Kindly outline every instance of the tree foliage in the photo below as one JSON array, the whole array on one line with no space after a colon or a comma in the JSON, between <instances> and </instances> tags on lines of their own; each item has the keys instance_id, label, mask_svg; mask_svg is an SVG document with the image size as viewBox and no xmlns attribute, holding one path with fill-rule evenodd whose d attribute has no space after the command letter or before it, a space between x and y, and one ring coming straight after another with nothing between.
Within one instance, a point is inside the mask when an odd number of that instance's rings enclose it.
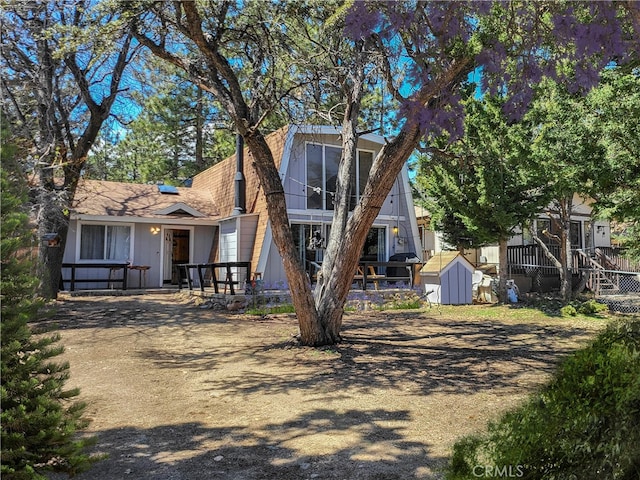
<instances>
[{"instance_id":1,"label":"tree foliage","mask_svg":"<svg viewBox=\"0 0 640 480\"><path fill-rule=\"evenodd\" d=\"M61 471L72 475L88 468L94 460L85 453L85 448L91 443L91 439L76 439L76 432L88 424L83 417L84 404L73 399L80 393L77 389L65 389L64 385L69 376L69 363L57 363L54 358L64 351L58 343L58 335L34 335L28 323L36 319L41 303L35 296L37 278L32 272L29 255L33 237L25 207L27 188L13 158L7 156L8 145L2 142L1 214L2 218L1 243L2 264L0 286L2 294L1 313L1 404L1 470L3 479L45 479L44 471Z\"/></svg>"},{"instance_id":2,"label":"tree foliage","mask_svg":"<svg viewBox=\"0 0 640 480\"><path fill-rule=\"evenodd\" d=\"M531 147L531 128L527 121L509 122L503 110L504 98L499 97L471 98L471 92L475 89L473 84L469 90L469 98L464 102L465 112L464 135L457 141L448 144L448 138L439 138L421 158L417 182L428 196L433 228L443 232L443 237L446 242L459 248L475 248L498 243L500 252L499 272L507 272L507 242L517 229L531 220L548 201L543 187L546 177L542 171L530 169ZM499 291L503 301L506 293L506 275L500 275L501 287Z\"/></svg>"},{"instance_id":3,"label":"tree foliage","mask_svg":"<svg viewBox=\"0 0 640 480\"><path fill-rule=\"evenodd\" d=\"M632 218L635 192L628 189L637 179L634 153L636 138L630 138L637 129L638 121L632 109L637 107L637 98L625 96L621 90L617 90L618 100L613 102L609 81L586 96L569 92L565 87L546 79L537 86L530 111L517 121L508 122L503 113L502 103L491 97L466 102L464 137L443 149L432 148L429 157L423 161L421 171L427 193L433 200L434 224L443 230L447 243L464 247L478 246L507 240L517 226L526 226L538 214L547 213L553 224L546 237L538 238L537 231L532 230L533 236L560 271L562 295L567 299L571 296L570 273L571 258L570 229L576 196L595 201L595 209L605 212L613 199L627 198L616 206L625 218ZM546 246L547 241L559 245L561 254L557 258ZM605 78L618 78L615 68L606 72ZM611 115L611 108L619 115Z\"/></svg>"},{"instance_id":4,"label":"tree foliage","mask_svg":"<svg viewBox=\"0 0 640 480\"><path fill-rule=\"evenodd\" d=\"M89 156L84 175L95 179L143 183L160 181L165 183L178 185L210 166L232 154L235 144L234 133L229 129L230 121L225 112L220 109L208 94L181 76L179 71L149 55L145 56L140 55L136 67L130 70L131 82L136 82L137 88L127 93L131 103L130 109L139 111L133 120L124 124L116 124L104 129Z\"/></svg>"},{"instance_id":5,"label":"tree foliage","mask_svg":"<svg viewBox=\"0 0 640 480\"><path fill-rule=\"evenodd\" d=\"M640 260L640 101L640 68L637 67L628 72L620 68L607 70L603 75L603 83L589 95L589 105L594 117L597 138L606 150L609 170L606 177L607 182L601 192L596 194L596 210L599 215L619 221L620 240L626 247L630 256Z\"/></svg>"},{"instance_id":6,"label":"tree foliage","mask_svg":"<svg viewBox=\"0 0 640 480\"><path fill-rule=\"evenodd\" d=\"M526 122L509 123L502 109L503 99L492 97L487 97L482 100L471 98L465 102L465 132L459 141L439 148L435 145L421 158L419 183L425 186L425 191L432 200L430 207L434 212L433 222L443 230L445 242L462 248L479 247L510 238L515 229L533 217L544 203L541 186L544 177L538 172L526 169L530 161L531 131Z\"/></svg>"},{"instance_id":7,"label":"tree foliage","mask_svg":"<svg viewBox=\"0 0 640 480\"><path fill-rule=\"evenodd\" d=\"M136 39L157 56L183 70L193 82L212 94L227 112L253 155L255 169L265 191L274 240L284 263L300 325L303 343L315 345L338 342L344 304L364 239L404 163L423 138L431 139L445 132L454 139L462 133L463 114L460 87L469 73L483 67L483 91L507 93L504 110L514 118L523 114L532 97L533 87L544 77L571 82L577 90L585 90L595 83L599 71L613 59L625 62L638 40L629 35L635 21L633 4L530 2L349 2L345 3L283 2L216 2L122 2L122 8L134 21ZM339 169L333 225L316 291L312 294L293 244L281 181L263 134L265 119L281 114L297 119L312 99L333 99L341 110L343 153ZM367 185L352 215L345 214L354 152L361 126L358 121L371 74L383 79L386 92L393 100L398 128L373 162ZM566 69L567 58L575 68Z\"/></svg>"},{"instance_id":8,"label":"tree foliage","mask_svg":"<svg viewBox=\"0 0 640 480\"><path fill-rule=\"evenodd\" d=\"M89 152L104 122L108 119L121 92L125 67L131 62L136 51L130 32L119 22L115 12L96 8L91 1L67 2L12 1L4 5L0 50L3 70L2 87L2 113L14 137L29 140L30 149L20 162L25 172L29 172L34 180L31 198L37 206L39 236L49 233L59 233L63 248L49 249L45 246L40 250L41 290L48 298L56 295L68 225L70 204Z\"/></svg>"}]
</instances>

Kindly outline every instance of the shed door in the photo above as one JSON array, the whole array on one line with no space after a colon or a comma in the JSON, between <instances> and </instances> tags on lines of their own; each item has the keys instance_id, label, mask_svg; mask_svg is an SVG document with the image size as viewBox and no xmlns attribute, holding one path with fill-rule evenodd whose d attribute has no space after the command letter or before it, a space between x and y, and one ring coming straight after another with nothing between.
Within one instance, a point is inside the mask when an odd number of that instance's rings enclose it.
<instances>
[{"instance_id":1,"label":"shed door","mask_svg":"<svg viewBox=\"0 0 640 480\"><path fill-rule=\"evenodd\" d=\"M458 262L445 272L441 277L442 291L442 304L456 305L463 304L472 304L472 285L471 272Z\"/></svg>"}]
</instances>

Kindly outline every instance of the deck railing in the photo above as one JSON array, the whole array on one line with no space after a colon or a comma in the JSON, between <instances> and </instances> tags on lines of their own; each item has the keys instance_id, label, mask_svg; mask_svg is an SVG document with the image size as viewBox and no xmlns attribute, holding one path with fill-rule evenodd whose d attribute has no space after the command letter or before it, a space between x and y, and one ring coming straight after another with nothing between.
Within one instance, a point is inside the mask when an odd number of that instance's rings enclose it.
<instances>
[{"instance_id":1,"label":"deck railing","mask_svg":"<svg viewBox=\"0 0 640 480\"><path fill-rule=\"evenodd\" d=\"M530 275L534 274L546 276L553 276L558 274L557 268L537 244L522 246L509 246L507 252L509 272L510 275ZM591 268L594 260L598 261L598 258L593 258L581 250L577 249L572 251L572 259L570 267L573 272L577 272L582 269ZM560 247L556 245L547 246L556 259L560 257ZM603 263L603 268L607 267Z\"/></svg>"},{"instance_id":2,"label":"deck railing","mask_svg":"<svg viewBox=\"0 0 640 480\"><path fill-rule=\"evenodd\" d=\"M600 263L611 269L628 272L640 272L640 262L636 262L625 256L625 250L618 247L597 247L595 250L596 256L601 259Z\"/></svg>"}]
</instances>

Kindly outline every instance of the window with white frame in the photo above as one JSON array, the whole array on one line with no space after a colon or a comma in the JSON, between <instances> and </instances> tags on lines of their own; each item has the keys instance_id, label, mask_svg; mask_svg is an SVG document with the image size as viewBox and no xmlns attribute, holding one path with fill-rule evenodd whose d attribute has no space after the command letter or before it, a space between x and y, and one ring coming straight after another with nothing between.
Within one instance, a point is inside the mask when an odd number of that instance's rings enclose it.
<instances>
[{"instance_id":1,"label":"window with white frame","mask_svg":"<svg viewBox=\"0 0 640 480\"><path fill-rule=\"evenodd\" d=\"M79 260L102 260L125 261L130 260L131 242L131 225L84 224L80 226L80 243Z\"/></svg>"},{"instance_id":2,"label":"window with white frame","mask_svg":"<svg viewBox=\"0 0 640 480\"><path fill-rule=\"evenodd\" d=\"M306 168L307 209L334 210L334 196L336 188L339 164L342 154L342 148L337 146L308 143L306 147ZM363 193L369 177L369 173L373 162L373 151L358 150L355 168L351 178L351 187L350 209L353 209Z\"/></svg>"}]
</instances>

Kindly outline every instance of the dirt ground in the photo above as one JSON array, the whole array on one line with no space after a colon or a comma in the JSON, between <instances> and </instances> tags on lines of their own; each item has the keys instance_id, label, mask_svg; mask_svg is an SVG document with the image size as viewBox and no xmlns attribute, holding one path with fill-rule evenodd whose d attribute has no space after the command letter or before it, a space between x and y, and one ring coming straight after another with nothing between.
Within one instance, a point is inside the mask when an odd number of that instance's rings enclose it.
<instances>
[{"instance_id":1,"label":"dirt ground","mask_svg":"<svg viewBox=\"0 0 640 480\"><path fill-rule=\"evenodd\" d=\"M201 309L186 297L173 294L124 297L75 297L60 301L55 316L72 370L68 387L80 386L82 399L88 403L89 432L97 437L96 453L108 453L108 458L77 478L83 480L146 479L181 480L204 479L438 479L455 440L466 434L483 429L487 422L518 402L547 379L560 357L585 343L603 323L570 321L558 318L526 319L504 306L488 315L461 315L476 307L346 314L344 322L344 344L321 350L294 346L297 325L294 315L255 316Z\"/></svg>"}]
</instances>

